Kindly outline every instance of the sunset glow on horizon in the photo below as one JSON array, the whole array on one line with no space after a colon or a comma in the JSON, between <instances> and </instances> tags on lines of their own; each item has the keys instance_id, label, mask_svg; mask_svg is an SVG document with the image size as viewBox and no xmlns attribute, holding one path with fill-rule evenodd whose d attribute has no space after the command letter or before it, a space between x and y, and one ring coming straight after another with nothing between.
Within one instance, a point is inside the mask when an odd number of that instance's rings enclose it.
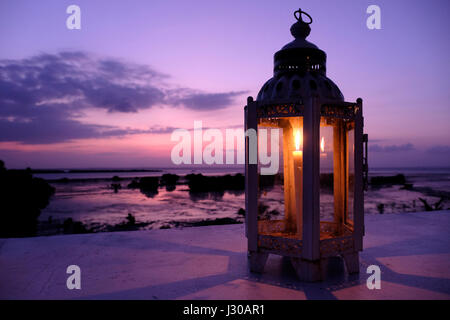
<instances>
[{"instance_id":1,"label":"sunset glow on horizon","mask_svg":"<svg viewBox=\"0 0 450 320\"><path fill-rule=\"evenodd\" d=\"M3 1L0 8L0 158L10 168L172 167L170 152L176 142L170 141L171 133L178 128L193 130L194 121L201 120L205 128L243 128L246 97L255 95L273 73L273 54L293 39L288 29L295 21L291 13L299 7L298 1L277 2L273 1L201 1L190 3L179 1L148 1L118 2L76 0L82 11L82 30L69 30L65 27L66 9L73 1L20 1ZM449 40L444 36L449 28L447 16L449 1L376 1L382 11L382 30L370 30L365 26L369 1L302 1L300 6L314 18L308 40L327 53L327 76L337 84L348 102L363 97L365 130L369 135L369 163L371 167L443 167L450 165L450 118L448 78L450 67L448 60Z\"/></svg>"}]
</instances>

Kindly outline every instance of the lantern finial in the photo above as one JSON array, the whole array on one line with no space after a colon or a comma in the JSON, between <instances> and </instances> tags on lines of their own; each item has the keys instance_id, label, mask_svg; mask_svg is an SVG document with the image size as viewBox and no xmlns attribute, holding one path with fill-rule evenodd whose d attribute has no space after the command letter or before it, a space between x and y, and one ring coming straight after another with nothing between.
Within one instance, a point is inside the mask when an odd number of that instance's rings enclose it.
<instances>
[{"instance_id":1,"label":"lantern finial","mask_svg":"<svg viewBox=\"0 0 450 320\"><path fill-rule=\"evenodd\" d=\"M311 29L309 25L313 21L311 16L307 13L300 9L294 12L294 17L296 18L297 22L292 25L290 29L291 33L296 39L299 38L305 39L310 33ZM302 14L308 17L310 21L303 21Z\"/></svg>"}]
</instances>

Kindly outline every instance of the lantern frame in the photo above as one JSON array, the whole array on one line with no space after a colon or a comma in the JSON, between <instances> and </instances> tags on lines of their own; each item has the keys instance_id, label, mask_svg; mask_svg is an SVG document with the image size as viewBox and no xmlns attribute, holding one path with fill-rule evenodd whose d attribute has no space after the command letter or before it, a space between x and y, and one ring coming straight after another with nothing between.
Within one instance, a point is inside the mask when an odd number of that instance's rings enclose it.
<instances>
[{"instance_id":1,"label":"lantern frame","mask_svg":"<svg viewBox=\"0 0 450 320\"><path fill-rule=\"evenodd\" d=\"M328 258L335 256L342 256L349 273L359 273L359 253L363 248L364 224L364 192L367 176L367 136L363 134L362 99L358 99L354 102L348 102L323 99L317 96L312 96L304 98L284 100L254 101L252 97L248 98L247 105L244 109L245 117L245 130L253 129L258 132L258 119L275 120L282 117L303 117L303 175L302 230L302 239L297 239L280 235L279 231L284 228L283 220L267 220L258 222L258 163L249 163L250 141L247 135L245 143L245 163L246 234L248 242L248 254L250 270L254 272L262 272L269 254L274 254L289 257L300 279L307 281L320 281ZM348 224L343 216L343 231L341 235L321 239L321 233L331 224L320 221L320 121L321 117L354 121L354 183L353 224Z\"/></svg>"}]
</instances>

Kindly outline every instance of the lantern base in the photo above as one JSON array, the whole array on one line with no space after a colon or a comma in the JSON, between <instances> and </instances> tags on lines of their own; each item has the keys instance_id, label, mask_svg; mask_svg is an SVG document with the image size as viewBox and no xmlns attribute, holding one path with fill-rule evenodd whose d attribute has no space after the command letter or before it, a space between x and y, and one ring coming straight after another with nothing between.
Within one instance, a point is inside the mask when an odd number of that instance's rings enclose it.
<instances>
[{"instance_id":1,"label":"lantern base","mask_svg":"<svg viewBox=\"0 0 450 320\"><path fill-rule=\"evenodd\" d=\"M323 279L323 275L327 270L329 268L328 261L331 257L321 259L312 261L300 258L296 258L292 257L291 260L292 265L295 270L298 277L301 281L311 282L322 281ZM350 274L359 273L359 252L340 255L344 261L346 268L347 273Z\"/></svg>"},{"instance_id":2,"label":"lantern base","mask_svg":"<svg viewBox=\"0 0 450 320\"><path fill-rule=\"evenodd\" d=\"M290 257L291 263L300 281L309 282L315 282L324 280L324 275L327 271L328 267L328 259L332 257L323 258L312 261L297 257ZM269 253L259 252L249 252L248 257L250 272L258 273L262 273L268 258ZM341 256L345 264L347 273L350 274L359 273L359 252L355 252L353 253L344 254L336 256Z\"/></svg>"},{"instance_id":3,"label":"lantern base","mask_svg":"<svg viewBox=\"0 0 450 320\"><path fill-rule=\"evenodd\" d=\"M348 273L350 274L359 273L359 252L354 252L356 253L343 254L342 256L344 260L347 270Z\"/></svg>"},{"instance_id":4,"label":"lantern base","mask_svg":"<svg viewBox=\"0 0 450 320\"><path fill-rule=\"evenodd\" d=\"M326 263L325 259L315 260L317 261L311 261L299 258L291 258L292 265L295 270L298 277L300 281L311 282L322 281L322 271L325 267L324 264Z\"/></svg>"},{"instance_id":5,"label":"lantern base","mask_svg":"<svg viewBox=\"0 0 450 320\"><path fill-rule=\"evenodd\" d=\"M319 250L320 256L315 260L308 260L304 259L304 243L303 239L293 232L286 232L286 224L285 220L258 220L257 250L249 252L248 256L249 258L250 272L262 273L267 260L268 254L274 254L290 258L294 269L300 280L308 282L320 281L325 278L329 267L328 259L334 257L342 257L345 263L347 274L359 273L359 253L357 248L355 247L356 237L353 231L353 227L349 225L344 225L339 229L335 223L331 222L321 222L320 227Z\"/></svg>"},{"instance_id":6,"label":"lantern base","mask_svg":"<svg viewBox=\"0 0 450 320\"><path fill-rule=\"evenodd\" d=\"M253 252L249 252L248 254L248 258L250 270L252 272L258 273L262 273L263 271L268 258L268 253Z\"/></svg>"}]
</instances>

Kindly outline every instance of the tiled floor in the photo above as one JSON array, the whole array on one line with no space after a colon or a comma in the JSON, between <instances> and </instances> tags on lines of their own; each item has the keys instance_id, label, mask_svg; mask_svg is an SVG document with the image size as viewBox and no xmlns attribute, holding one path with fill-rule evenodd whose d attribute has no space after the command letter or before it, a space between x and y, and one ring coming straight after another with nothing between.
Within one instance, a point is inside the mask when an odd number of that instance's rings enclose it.
<instances>
[{"instance_id":1,"label":"tiled floor","mask_svg":"<svg viewBox=\"0 0 450 320\"><path fill-rule=\"evenodd\" d=\"M342 260L333 258L326 280L319 283L303 283L297 280L289 261L277 256L270 256L264 273L260 275L248 273L246 257L246 242L243 225L231 225L148 231L103 233L86 235L73 235L17 239L0 239L0 298L5 299L228 299L450 299L450 211L375 215L366 215L366 235L364 239L364 250L360 256L361 271L359 275L345 276ZM81 268L81 290L69 290L66 286L67 277L66 268L73 263ZM369 276L366 272L368 265L378 265L381 270L381 290L369 290L365 284Z\"/></svg>"}]
</instances>

